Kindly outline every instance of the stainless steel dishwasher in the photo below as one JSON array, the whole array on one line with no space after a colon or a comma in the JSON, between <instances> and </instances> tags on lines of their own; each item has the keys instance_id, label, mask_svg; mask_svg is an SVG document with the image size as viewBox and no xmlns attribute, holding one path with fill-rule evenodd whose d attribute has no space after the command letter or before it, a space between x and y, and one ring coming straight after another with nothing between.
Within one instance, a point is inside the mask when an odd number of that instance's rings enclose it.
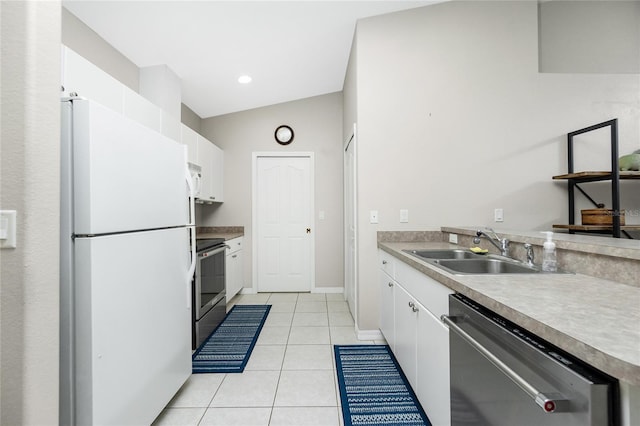
<instances>
[{"instance_id":1,"label":"stainless steel dishwasher","mask_svg":"<svg viewBox=\"0 0 640 426\"><path fill-rule=\"evenodd\" d=\"M577 426L598 425L619 426L619 400L617 380L593 368L462 295L456 294L449 297L449 315L440 317L450 330L450 344L451 426L481 425L486 426Z\"/></svg>"}]
</instances>

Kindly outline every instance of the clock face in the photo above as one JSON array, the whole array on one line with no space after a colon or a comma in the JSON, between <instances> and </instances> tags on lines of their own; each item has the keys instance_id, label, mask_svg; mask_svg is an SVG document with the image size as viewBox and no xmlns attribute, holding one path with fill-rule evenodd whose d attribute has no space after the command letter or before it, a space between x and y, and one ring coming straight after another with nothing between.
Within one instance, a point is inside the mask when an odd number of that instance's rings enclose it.
<instances>
[{"instance_id":1,"label":"clock face","mask_svg":"<svg viewBox=\"0 0 640 426\"><path fill-rule=\"evenodd\" d=\"M280 125L275 131L275 138L278 143L282 145L286 145L292 142L294 137L294 133L290 126L284 125Z\"/></svg>"}]
</instances>

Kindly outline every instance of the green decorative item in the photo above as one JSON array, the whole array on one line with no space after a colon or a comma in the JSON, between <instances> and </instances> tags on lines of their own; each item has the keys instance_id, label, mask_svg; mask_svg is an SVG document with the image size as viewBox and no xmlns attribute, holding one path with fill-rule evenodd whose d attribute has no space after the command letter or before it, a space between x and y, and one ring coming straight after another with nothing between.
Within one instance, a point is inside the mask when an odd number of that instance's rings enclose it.
<instances>
[{"instance_id":1,"label":"green decorative item","mask_svg":"<svg viewBox=\"0 0 640 426\"><path fill-rule=\"evenodd\" d=\"M630 154L619 157L619 169L622 171L640 171L640 149Z\"/></svg>"}]
</instances>

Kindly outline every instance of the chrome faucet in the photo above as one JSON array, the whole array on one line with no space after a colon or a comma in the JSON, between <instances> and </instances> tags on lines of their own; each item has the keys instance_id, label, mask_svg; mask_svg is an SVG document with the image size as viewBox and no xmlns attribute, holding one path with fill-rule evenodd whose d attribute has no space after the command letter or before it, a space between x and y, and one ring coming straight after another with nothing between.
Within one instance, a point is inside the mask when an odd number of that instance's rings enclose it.
<instances>
[{"instance_id":1,"label":"chrome faucet","mask_svg":"<svg viewBox=\"0 0 640 426\"><path fill-rule=\"evenodd\" d=\"M534 256L533 247L531 244L527 243L523 245L526 251L526 264L530 266L534 266Z\"/></svg>"},{"instance_id":2,"label":"chrome faucet","mask_svg":"<svg viewBox=\"0 0 640 426\"><path fill-rule=\"evenodd\" d=\"M490 228L485 228L494 235L490 236L481 230L477 230L476 236L473 240L474 244L479 244L481 237L484 237L499 250L502 256L509 257L509 245L510 241L505 238L501 238L496 234L494 230Z\"/></svg>"}]
</instances>

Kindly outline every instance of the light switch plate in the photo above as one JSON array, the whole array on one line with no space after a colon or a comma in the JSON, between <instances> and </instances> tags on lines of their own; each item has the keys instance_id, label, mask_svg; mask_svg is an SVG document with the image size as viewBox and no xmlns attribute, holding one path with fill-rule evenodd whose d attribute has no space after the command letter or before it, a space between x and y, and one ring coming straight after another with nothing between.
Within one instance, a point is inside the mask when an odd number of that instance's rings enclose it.
<instances>
[{"instance_id":1,"label":"light switch plate","mask_svg":"<svg viewBox=\"0 0 640 426\"><path fill-rule=\"evenodd\" d=\"M494 221L497 222L503 222L504 220L504 213L502 208L496 208L494 211Z\"/></svg>"},{"instance_id":2,"label":"light switch plate","mask_svg":"<svg viewBox=\"0 0 640 426\"><path fill-rule=\"evenodd\" d=\"M16 210L0 210L0 248L16 248Z\"/></svg>"},{"instance_id":3,"label":"light switch plate","mask_svg":"<svg viewBox=\"0 0 640 426\"><path fill-rule=\"evenodd\" d=\"M324 210L320 210L319 213L319 220L324 220L325 218L325 212Z\"/></svg>"}]
</instances>

